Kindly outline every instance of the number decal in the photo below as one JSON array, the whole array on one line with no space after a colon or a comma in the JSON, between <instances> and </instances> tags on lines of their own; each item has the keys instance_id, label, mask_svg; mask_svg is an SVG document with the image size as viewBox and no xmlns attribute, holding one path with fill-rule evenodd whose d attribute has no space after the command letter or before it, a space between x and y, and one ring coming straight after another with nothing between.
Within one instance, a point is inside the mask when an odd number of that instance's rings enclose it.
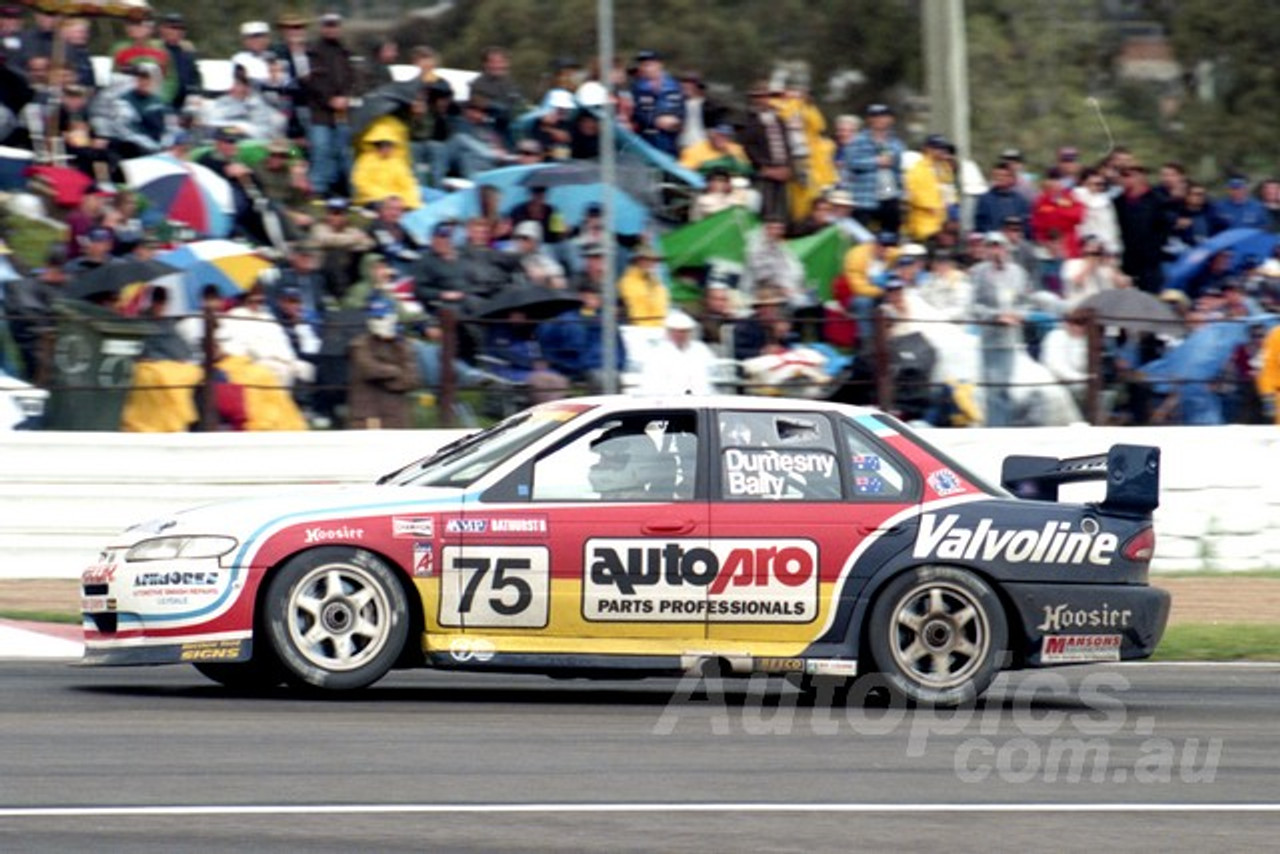
<instances>
[{"instance_id":1,"label":"number decal","mask_svg":"<svg viewBox=\"0 0 1280 854\"><path fill-rule=\"evenodd\" d=\"M471 628L492 627L541 628L547 625L549 606L549 556L546 547L528 546L467 547L450 546L443 549L439 622L442 626Z\"/></svg>"}]
</instances>

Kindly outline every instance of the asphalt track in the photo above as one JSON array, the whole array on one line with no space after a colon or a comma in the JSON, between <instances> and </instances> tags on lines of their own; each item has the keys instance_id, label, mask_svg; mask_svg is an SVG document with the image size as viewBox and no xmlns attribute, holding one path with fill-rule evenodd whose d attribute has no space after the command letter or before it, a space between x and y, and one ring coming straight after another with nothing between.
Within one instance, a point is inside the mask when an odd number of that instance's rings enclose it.
<instances>
[{"instance_id":1,"label":"asphalt track","mask_svg":"<svg viewBox=\"0 0 1280 854\"><path fill-rule=\"evenodd\" d=\"M845 707L807 704L781 683L704 683L663 680L596 682L422 672L396 674L353 700L318 700L282 691L254 698L230 695L188 668L88 669L48 660L0 662L0 851L570 851L1033 850L1272 850L1280 822L1280 666L1094 666L1003 677L982 707L945 713L857 699Z\"/></svg>"}]
</instances>

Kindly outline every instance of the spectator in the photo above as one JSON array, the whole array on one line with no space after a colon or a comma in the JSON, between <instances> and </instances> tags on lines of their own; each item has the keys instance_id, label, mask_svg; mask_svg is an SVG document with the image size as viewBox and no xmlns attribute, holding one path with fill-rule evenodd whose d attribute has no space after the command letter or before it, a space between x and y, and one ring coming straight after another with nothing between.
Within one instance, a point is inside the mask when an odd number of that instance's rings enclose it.
<instances>
[{"instance_id":1,"label":"spectator","mask_svg":"<svg viewBox=\"0 0 1280 854\"><path fill-rule=\"evenodd\" d=\"M617 285L619 295L625 306L628 319L631 325L658 329L662 327L669 309L670 297L667 288L656 272L660 255L655 249L646 244L635 249L630 263Z\"/></svg>"},{"instance_id":2,"label":"spectator","mask_svg":"<svg viewBox=\"0 0 1280 854\"><path fill-rule=\"evenodd\" d=\"M749 210L753 207L753 198L749 192L733 185L729 170L717 167L710 170L707 175L705 188L698 194L690 208L690 221L696 222L714 215L731 207L739 207Z\"/></svg>"},{"instance_id":3,"label":"spectator","mask_svg":"<svg viewBox=\"0 0 1280 854\"><path fill-rule=\"evenodd\" d=\"M1002 150L999 158L1006 163L1012 173L1014 189L1022 195L1028 202L1032 201L1037 194L1037 189L1026 174L1024 156L1020 149L1013 147L1009 147Z\"/></svg>"},{"instance_id":4,"label":"spectator","mask_svg":"<svg viewBox=\"0 0 1280 854\"><path fill-rule=\"evenodd\" d=\"M852 155L852 145L862 127L862 119L854 114L841 114L835 119L834 128L834 139L835 145L834 160L838 175L839 185L844 188L852 187L853 175L850 164L850 159Z\"/></svg>"},{"instance_id":5,"label":"spectator","mask_svg":"<svg viewBox=\"0 0 1280 854\"><path fill-rule=\"evenodd\" d=\"M941 319L954 323L968 322L971 318L971 308L973 297L973 287L967 271L959 264L952 250L940 249L933 253L928 275L919 286L918 291L921 298L936 311Z\"/></svg>"},{"instance_id":6,"label":"spectator","mask_svg":"<svg viewBox=\"0 0 1280 854\"><path fill-rule=\"evenodd\" d=\"M270 61L276 57L269 49L270 27L265 21L249 21L241 24L240 33L242 49L230 58L232 65L243 69L249 82L258 85L265 85L270 77Z\"/></svg>"},{"instance_id":7,"label":"spectator","mask_svg":"<svg viewBox=\"0 0 1280 854\"><path fill-rule=\"evenodd\" d=\"M169 72L166 80L165 93L169 102L180 114L189 98L198 98L202 95L203 85L195 47L186 37L186 26L184 16L178 12L169 12L161 20L159 30L162 46L167 54Z\"/></svg>"},{"instance_id":8,"label":"spectator","mask_svg":"<svg viewBox=\"0 0 1280 854\"><path fill-rule=\"evenodd\" d=\"M1280 233L1280 179L1274 178L1268 178L1262 182L1259 188L1259 201L1267 211L1268 219L1267 229L1273 233Z\"/></svg>"},{"instance_id":9,"label":"spectator","mask_svg":"<svg viewBox=\"0 0 1280 854\"><path fill-rule=\"evenodd\" d=\"M269 203L259 179L254 170L239 159L238 143L244 138L237 127L225 126L215 131L213 148L196 161L226 180L231 187L235 214L235 223L232 234L249 237L255 244L264 245L282 242L283 234L280 240L273 240L268 231L266 216L271 213Z\"/></svg>"},{"instance_id":10,"label":"spectator","mask_svg":"<svg viewBox=\"0 0 1280 854\"><path fill-rule=\"evenodd\" d=\"M1260 397L1264 416L1269 416L1280 426L1280 324L1270 330L1262 344L1259 359L1259 368L1255 376L1256 387Z\"/></svg>"},{"instance_id":11,"label":"spectator","mask_svg":"<svg viewBox=\"0 0 1280 854\"><path fill-rule=\"evenodd\" d=\"M636 55L637 73L631 87L631 94L634 105L632 120L636 132L647 142L658 150L672 156L679 156L678 144L685 111L684 98L680 85L664 68L661 56L656 50L642 50Z\"/></svg>"},{"instance_id":12,"label":"spectator","mask_svg":"<svg viewBox=\"0 0 1280 854\"><path fill-rule=\"evenodd\" d=\"M126 40L116 44L111 48L112 68L115 73L127 73L144 63L154 65L162 70L162 76L167 76L170 63L170 55L162 43L155 38L155 22L152 11L148 10L136 17L131 17L125 20Z\"/></svg>"},{"instance_id":13,"label":"spectator","mask_svg":"<svg viewBox=\"0 0 1280 854\"><path fill-rule=\"evenodd\" d=\"M973 268L971 274L974 287L974 319L982 323L979 336L982 350L982 378L985 389L987 409L986 425L995 427L1014 426L1010 387L1017 357L1026 351L1022 329L1029 306L1030 284L1026 271L1009 258L1010 243L1006 236L998 232L992 232L985 239L987 259Z\"/></svg>"},{"instance_id":14,"label":"spectator","mask_svg":"<svg viewBox=\"0 0 1280 854\"><path fill-rule=\"evenodd\" d=\"M399 331L394 304L384 298L376 298L367 306L367 332L355 338L349 345L349 408L348 427L360 429L402 429L412 427L412 402L406 393L419 386L417 359L412 343Z\"/></svg>"},{"instance_id":15,"label":"spectator","mask_svg":"<svg viewBox=\"0 0 1280 854\"><path fill-rule=\"evenodd\" d=\"M56 244L47 253L44 266L28 277L22 277L8 285L4 309L9 315L9 330L19 355L22 368L20 378L36 384L44 382L49 376L50 365L46 364L45 357L53 353L44 347L46 335L52 335L56 328L54 304L61 296L68 281L66 249Z\"/></svg>"},{"instance_id":16,"label":"spectator","mask_svg":"<svg viewBox=\"0 0 1280 854\"><path fill-rule=\"evenodd\" d=\"M286 331L268 305L265 285L259 280L245 293L240 304L227 312L219 323L218 338L221 348L227 355L245 357L256 366L267 369L281 388L292 389L296 383L314 381L315 366L304 360L294 348Z\"/></svg>"},{"instance_id":17,"label":"spectator","mask_svg":"<svg viewBox=\"0 0 1280 854\"><path fill-rule=\"evenodd\" d=\"M1065 307L1068 311L1077 307L1086 299L1102 291L1131 286L1131 281L1117 266L1115 256L1098 237L1091 235L1084 238L1082 245L1083 249L1080 257L1069 259L1063 264L1061 272L1062 296Z\"/></svg>"},{"instance_id":18,"label":"spectator","mask_svg":"<svg viewBox=\"0 0 1280 854\"><path fill-rule=\"evenodd\" d=\"M381 200L377 207L377 217L369 228L369 233L374 245L374 250L384 257L389 264L402 274L410 274L422 256L422 246L418 241L401 223L405 209L403 201L397 196L392 195Z\"/></svg>"},{"instance_id":19,"label":"spectator","mask_svg":"<svg viewBox=\"0 0 1280 854\"><path fill-rule=\"evenodd\" d=\"M597 392L604 389L603 373L604 359L604 328L602 316L602 299L598 283L588 276L578 280L576 291L582 305L539 325L537 329L537 344L549 367L556 372ZM616 368L621 371L626 363L626 351L620 334L615 342Z\"/></svg>"},{"instance_id":20,"label":"spectator","mask_svg":"<svg viewBox=\"0 0 1280 854\"><path fill-rule=\"evenodd\" d=\"M126 159L158 153L171 145L178 130L177 118L172 109L157 93L162 73L158 65L140 62L130 67L135 82L132 88L115 98L110 107L110 116L105 134L110 140L110 148L119 159Z\"/></svg>"},{"instance_id":21,"label":"spectator","mask_svg":"<svg viewBox=\"0 0 1280 854\"><path fill-rule=\"evenodd\" d=\"M390 196L398 196L407 209L415 209L421 206L420 189L412 170L408 153L389 129L375 129L367 135L364 143L367 147L356 159L350 180L356 204L366 204L379 201Z\"/></svg>"},{"instance_id":22,"label":"spectator","mask_svg":"<svg viewBox=\"0 0 1280 854\"><path fill-rule=\"evenodd\" d=\"M213 129L233 127L245 138L255 140L274 140L284 133L287 124L285 115L272 107L254 87L245 69L241 66L235 66L231 86L225 94L204 103L202 108L201 125Z\"/></svg>"},{"instance_id":23,"label":"spectator","mask_svg":"<svg viewBox=\"0 0 1280 854\"><path fill-rule=\"evenodd\" d=\"M543 233L541 225L534 219L527 219L517 225L513 232L515 251L522 274L530 284L556 289L564 289L567 285L566 273L562 265L543 249Z\"/></svg>"},{"instance_id":24,"label":"spectator","mask_svg":"<svg viewBox=\"0 0 1280 854\"><path fill-rule=\"evenodd\" d=\"M754 169L754 184L761 197L760 213L766 218L780 219L785 223L788 214L787 186L792 176L792 155L787 127L773 106L772 99L774 92L768 81L759 81L753 85L748 94L750 98L749 114L742 136L742 146Z\"/></svg>"},{"instance_id":25,"label":"spectator","mask_svg":"<svg viewBox=\"0 0 1280 854\"><path fill-rule=\"evenodd\" d=\"M342 16L334 12L328 12L320 17L320 37L308 51L310 74L305 83L310 122L309 135L312 185L317 193L326 195L343 190L351 166L351 137L348 119L350 100L356 83L355 71L350 52L342 42Z\"/></svg>"},{"instance_id":26,"label":"spectator","mask_svg":"<svg viewBox=\"0 0 1280 854\"><path fill-rule=\"evenodd\" d=\"M67 18L60 24L64 50L63 69L71 71L72 82L92 90L96 89L97 83L89 48L90 36L89 21L85 18Z\"/></svg>"},{"instance_id":27,"label":"spectator","mask_svg":"<svg viewBox=\"0 0 1280 854\"><path fill-rule=\"evenodd\" d=\"M525 105L525 99L509 76L509 59L504 48L490 46L482 52L482 71L472 82L470 98L487 110L504 149L510 149L514 142L511 124Z\"/></svg>"},{"instance_id":28,"label":"spectator","mask_svg":"<svg viewBox=\"0 0 1280 854\"><path fill-rule=\"evenodd\" d=\"M488 220L477 216L469 219L466 224L466 241L458 251L458 256L463 267L467 290L479 300L488 299L511 285L519 268L518 260L510 254L496 249L492 244L491 226Z\"/></svg>"},{"instance_id":29,"label":"spectator","mask_svg":"<svg viewBox=\"0 0 1280 854\"><path fill-rule=\"evenodd\" d=\"M733 295L728 285L721 281L714 280L707 283L703 292L702 305L697 317L699 324L702 338L718 355L728 357L732 351L732 330L739 317L734 305Z\"/></svg>"},{"instance_id":30,"label":"spectator","mask_svg":"<svg viewBox=\"0 0 1280 854\"><path fill-rule=\"evenodd\" d=\"M352 223L349 214L349 202L339 196L326 200L323 217L311 227L308 240L321 252L321 267L326 285L326 294L338 303L343 302L348 289L357 280L360 257L374 248L374 243L369 233Z\"/></svg>"},{"instance_id":31,"label":"spectator","mask_svg":"<svg viewBox=\"0 0 1280 854\"><path fill-rule=\"evenodd\" d=\"M132 386L128 391L121 417L121 430L128 432L184 432L197 422L199 416L195 403L195 390L201 379L201 370L192 363L193 355L188 344L176 329L177 319L168 315L169 295L167 288L153 286L147 290L147 302L141 314L155 331L146 337L133 368Z\"/></svg>"},{"instance_id":32,"label":"spectator","mask_svg":"<svg viewBox=\"0 0 1280 854\"><path fill-rule=\"evenodd\" d=\"M313 193L308 179L306 161L300 158L294 159L294 147L286 138L276 138L267 145L267 156L253 171L266 197L273 202L274 208L283 212L289 238L294 239L303 234L313 225L315 220L310 212Z\"/></svg>"},{"instance_id":33,"label":"spectator","mask_svg":"<svg viewBox=\"0 0 1280 854\"><path fill-rule=\"evenodd\" d=\"M1233 228L1252 228L1267 229L1270 224L1270 217L1265 207L1257 199L1250 196L1248 179L1239 175L1232 175L1227 182L1227 196L1214 202L1211 207L1215 233Z\"/></svg>"},{"instance_id":34,"label":"spectator","mask_svg":"<svg viewBox=\"0 0 1280 854\"><path fill-rule=\"evenodd\" d=\"M460 259L457 246L454 241L454 228L452 223L444 222L434 226L428 248L416 268L415 283L415 296L424 308L436 315L446 306L460 313L466 313L475 307L476 300L471 293L466 276L466 268Z\"/></svg>"},{"instance_id":35,"label":"spectator","mask_svg":"<svg viewBox=\"0 0 1280 854\"><path fill-rule=\"evenodd\" d=\"M8 64L28 53L25 35L22 30L23 12L19 6L8 4L0 6L0 58Z\"/></svg>"},{"instance_id":36,"label":"spectator","mask_svg":"<svg viewBox=\"0 0 1280 854\"><path fill-rule=\"evenodd\" d=\"M570 158L573 135L573 117L578 107L572 93L565 89L553 89L548 94L545 105L537 114L529 131L530 138L537 142L550 160L562 161Z\"/></svg>"},{"instance_id":37,"label":"spectator","mask_svg":"<svg viewBox=\"0 0 1280 854\"><path fill-rule=\"evenodd\" d=\"M451 168L449 143L454 116L457 111L452 85L437 72L438 53L430 46L418 45L411 50L410 59L418 69L421 92L420 108L415 106L411 131L414 164L427 166L427 182L433 187L441 187Z\"/></svg>"},{"instance_id":38,"label":"spectator","mask_svg":"<svg viewBox=\"0 0 1280 854\"><path fill-rule=\"evenodd\" d=\"M66 86L62 92L62 101L53 112L52 126L57 129L63 149L79 171L105 182L109 176L109 140L98 135L94 130L89 104L91 92L79 83Z\"/></svg>"},{"instance_id":39,"label":"spectator","mask_svg":"<svg viewBox=\"0 0 1280 854\"><path fill-rule=\"evenodd\" d=\"M1158 183L1153 190L1163 209L1167 218L1172 218L1175 213L1182 205L1187 197L1188 187L1188 181L1185 168L1181 163L1174 161L1168 161L1160 167Z\"/></svg>"},{"instance_id":40,"label":"spectator","mask_svg":"<svg viewBox=\"0 0 1280 854\"><path fill-rule=\"evenodd\" d=\"M991 188L979 197L975 210L974 223L974 231L981 233L999 230L1007 218L1017 216L1025 223L1029 221L1031 210L1030 201L1016 188L1016 175L1009 163L1001 160L991 168Z\"/></svg>"},{"instance_id":41,"label":"spectator","mask_svg":"<svg viewBox=\"0 0 1280 854\"><path fill-rule=\"evenodd\" d=\"M325 298L327 287L321 267L320 249L316 244L306 241L296 241L289 246L288 263L273 281L269 282L268 305L274 316L283 323L286 319L282 304L284 292L289 292L298 303L297 308L300 318L309 324L318 326L322 323L326 313Z\"/></svg>"},{"instance_id":42,"label":"spectator","mask_svg":"<svg viewBox=\"0 0 1280 854\"><path fill-rule=\"evenodd\" d=\"M1036 243L1047 252L1051 260L1060 264L1065 259L1078 257L1080 253L1078 229L1085 217L1085 210L1080 201L1073 196L1063 182L1061 173L1054 167L1047 171L1041 183L1041 192L1033 202L1031 217L1031 232Z\"/></svg>"},{"instance_id":43,"label":"spectator","mask_svg":"<svg viewBox=\"0 0 1280 854\"><path fill-rule=\"evenodd\" d=\"M1076 228L1077 238L1082 239L1087 235L1091 235L1099 239L1107 251L1117 254L1121 251L1121 243L1115 208L1107 188L1106 180L1100 169L1088 168L1081 173L1077 184L1070 192L1074 199L1080 203L1083 211L1083 217Z\"/></svg>"},{"instance_id":44,"label":"spectator","mask_svg":"<svg viewBox=\"0 0 1280 854\"><path fill-rule=\"evenodd\" d=\"M1133 280L1135 286L1151 294L1158 294L1163 288L1163 252L1167 237L1167 225L1159 201L1150 188L1145 167L1136 163L1126 167L1121 173L1122 191L1114 200L1123 246L1121 270Z\"/></svg>"},{"instance_id":45,"label":"spectator","mask_svg":"<svg viewBox=\"0 0 1280 854\"><path fill-rule=\"evenodd\" d=\"M1078 148L1067 146L1058 149L1055 167L1058 171L1063 189L1070 191L1079 185L1084 169L1080 161Z\"/></svg>"},{"instance_id":46,"label":"spectator","mask_svg":"<svg viewBox=\"0 0 1280 854\"><path fill-rule=\"evenodd\" d=\"M641 368L637 393L656 395L703 395L712 393L717 361L715 355L704 342L696 338L697 322L685 312L675 309L665 319L666 336L647 353Z\"/></svg>"},{"instance_id":47,"label":"spectator","mask_svg":"<svg viewBox=\"0 0 1280 854\"><path fill-rule=\"evenodd\" d=\"M845 157L845 167L851 176L850 188L855 200L854 217L861 223L874 231L886 231L896 233L901 231L901 205L903 193L902 162L905 147L894 132L895 116L887 105L878 103L868 106L866 113L866 125L853 140Z\"/></svg>"},{"instance_id":48,"label":"spectator","mask_svg":"<svg viewBox=\"0 0 1280 854\"><path fill-rule=\"evenodd\" d=\"M933 134L926 139L922 155L904 176L904 191L907 209L906 231L913 240L924 242L928 241L941 231L948 218L948 207L954 200L955 175L946 154L948 143L941 135Z\"/></svg>"},{"instance_id":49,"label":"spectator","mask_svg":"<svg viewBox=\"0 0 1280 854\"><path fill-rule=\"evenodd\" d=\"M890 276L897 257L898 234L882 230L876 235L876 239L855 245L846 252L843 262L842 269L851 297L846 308L852 311L858 320L861 341L869 340L872 327L873 310L883 293L883 286Z\"/></svg>"},{"instance_id":50,"label":"spectator","mask_svg":"<svg viewBox=\"0 0 1280 854\"><path fill-rule=\"evenodd\" d=\"M547 188L543 186L534 186L529 188L529 198L512 208L509 215L513 224L517 227L523 222L530 221L537 223L541 229L543 242L547 244L556 244L567 238L569 229L562 213L547 201Z\"/></svg>"},{"instance_id":51,"label":"spectator","mask_svg":"<svg viewBox=\"0 0 1280 854\"><path fill-rule=\"evenodd\" d=\"M478 173L512 162L513 158L491 116L485 102L479 99L473 91L471 99L460 105L461 116L449 136L447 146L448 153L447 160L462 178L469 179Z\"/></svg>"},{"instance_id":52,"label":"spectator","mask_svg":"<svg viewBox=\"0 0 1280 854\"><path fill-rule=\"evenodd\" d=\"M679 163L686 168L707 173L713 170L722 170L734 175L745 175L751 172L751 162L743 148L735 140L735 132L732 125L724 123L709 127L700 141L682 148Z\"/></svg>"},{"instance_id":53,"label":"spectator","mask_svg":"<svg viewBox=\"0 0 1280 854\"><path fill-rule=\"evenodd\" d=\"M98 225L88 231L82 240L81 253L66 265L66 273L73 278L101 267L112 261L115 238L114 232L105 225Z\"/></svg>"},{"instance_id":54,"label":"spectator","mask_svg":"<svg viewBox=\"0 0 1280 854\"><path fill-rule=\"evenodd\" d=\"M768 282L784 294L792 311L807 309L813 305L814 299L807 289L804 267L785 241L785 222L779 218L766 218L760 229L753 232L747 237L745 265L752 291L759 282Z\"/></svg>"},{"instance_id":55,"label":"spectator","mask_svg":"<svg viewBox=\"0 0 1280 854\"><path fill-rule=\"evenodd\" d=\"M744 361L763 355L777 355L790 349L797 341L786 313L786 297L770 285L765 283L758 287L752 299L750 315L733 326L733 359Z\"/></svg>"}]
</instances>

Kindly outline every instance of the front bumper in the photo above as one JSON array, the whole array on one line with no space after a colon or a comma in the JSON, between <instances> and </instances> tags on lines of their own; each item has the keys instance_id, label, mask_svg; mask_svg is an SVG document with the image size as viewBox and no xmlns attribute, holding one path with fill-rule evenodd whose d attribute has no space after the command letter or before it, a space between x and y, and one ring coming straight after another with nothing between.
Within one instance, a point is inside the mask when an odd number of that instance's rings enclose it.
<instances>
[{"instance_id":1,"label":"front bumper","mask_svg":"<svg viewBox=\"0 0 1280 854\"><path fill-rule=\"evenodd\" d=\"M1011 648L1024 650L1023 665L1029 667L1053 666L1062 664L1143 659L1153 654L1164 632L1172 599L1167 591L1144 585L1102 585L1009 583L1003 586L1014 606L1009 628Z\"/></svg>"}]
</instances>

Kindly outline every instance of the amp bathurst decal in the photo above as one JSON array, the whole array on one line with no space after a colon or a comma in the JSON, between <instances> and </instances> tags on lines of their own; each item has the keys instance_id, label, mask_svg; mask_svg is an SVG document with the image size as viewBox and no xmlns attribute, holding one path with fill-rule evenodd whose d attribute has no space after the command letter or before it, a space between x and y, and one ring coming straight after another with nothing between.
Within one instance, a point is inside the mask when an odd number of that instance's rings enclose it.
<instances>
[{"instance_id":1,"label":"amp bathurst decal","mask_svg":"<svg viewBox=\"0 0 1280 854\"><path fill-rule=\"evenodd\" d=\"M583 619L598 622L696 622L809 623L818 617L819 559L817 544L805 539L693 539L658 542L648 539L591 539L584 546Z\"/></svg>"}]
</instances>

